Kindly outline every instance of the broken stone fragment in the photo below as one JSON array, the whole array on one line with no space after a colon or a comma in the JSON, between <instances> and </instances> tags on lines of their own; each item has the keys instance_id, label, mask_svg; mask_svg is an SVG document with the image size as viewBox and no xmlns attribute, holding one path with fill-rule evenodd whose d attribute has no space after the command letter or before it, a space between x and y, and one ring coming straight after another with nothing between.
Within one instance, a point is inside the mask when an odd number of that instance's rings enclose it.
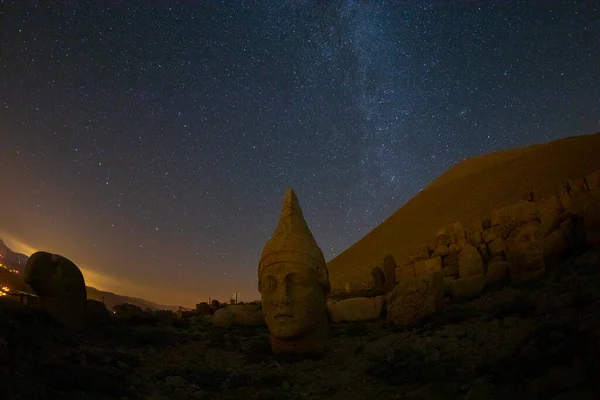
<instances>
[{"instance_id":1,"label":"broken stone fragment","mask_svg":"<svg viewBox=\"0 0 600 400\"><path fill-rule=\"evenodd\" d=\"M78 329L83 328L85 323L86 305L87 294L83 275L80 270L73 262L62 256L42 251L38 251L30 256L25 266L24 275L25 283L29 284L39 297L38 306L53 316L61 323L69 328Z\"/></svg>"},{"instance_id":2,"label":"broken stone fragment","mask_svg":"<svg viewBox=\"0 0 600 400\"><path fill-rule=\"evenodd\" d=\"M466 245L463 250L459 254L459 258L458 262L459 266L459 277L464 278L470 276L482 274L484 270L482 257L476 247L470 245Z\"/></svg>"},{"instance_id":3,"label":"broken stone fragment","mask_svg":"<svg viewBox=\"0 0 600 400\"><path fill-rule=\"evenodd\" d=\"M483 273L480 274L469 276L468 277L456 279L449 282L450 290L453 297L464 299L468 299L476 297L481 294L485 287L486 281L485 277Z\"/></svg>"},{"instance_id":4,"label":"broken stone fragment","mask_svg":"<svg viewBox=\"0 0 600 400\"><path fill-rule=\"evenodd\" d=\"M440 256L436 257L432 258L415 262L414 267L415 275L425 275L435 271L442 271L442 261Z\"/></svg>"},{"instance_id":5,"label":"broken stone fragment","mask_svg":"<svg viewBox=\"0 0 600 400\"><path fill-rule=\"evenodd\" d=\"M394 289L391 295L387 308L387 320L392 323L397 325L406 326L413 324L422 318L432 314L443 305L443 277L441 272L434 272L428 275L418 276L399 283Z\"/></svg>"},{"instance_id":6,"label":"broken stone fragment","mask_svg":"<svg viewBox=\"0 0 600 400\"><path fill-rule=\"evenodd\" d=\"M410 278L413 278L415 275L414 264L409 264L411 265L400 266L395 269L395 273L396 281L398 283Z\"/></svg>"},{"instance_id":7,"label":"broken stone fragment","mask_svg":"<svg viewBox=\"0 0 600 400\"><path fill-rule=\"evenodd\" d=\"M360 297L347 299L335 302L328 302L328 313L331 321L335 323L342 322L353 322L368 321L377 319L382 313L385 301L385 296L378 296L374 298Z\"/></svg>"}]
</instances>

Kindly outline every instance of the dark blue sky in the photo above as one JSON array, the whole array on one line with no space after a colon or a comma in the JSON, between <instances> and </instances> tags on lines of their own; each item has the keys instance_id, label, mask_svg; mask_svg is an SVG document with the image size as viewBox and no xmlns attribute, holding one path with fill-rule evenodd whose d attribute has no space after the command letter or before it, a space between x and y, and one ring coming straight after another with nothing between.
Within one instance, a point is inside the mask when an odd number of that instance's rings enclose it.
<instances>
[{"instance_id":1,"label":"dark blue sky","mask_svg":"<svg viewBox=\"0 0 600 400\"><path fill-rule=\"evenodd\" d=\"M89 285L172 304L191 305L210 296L224 299L237 290L246 301L257 297L257 265L261 250L276 226L285 187L294 187L313 233L328 261L369 232L446 169L466 157L600 130L600 6L594 1L414 1L167 1L40 2L0 0L0 185L0 237L22 251L47 250L69 257L83 269Z\"/></svg>"}]
</instances>

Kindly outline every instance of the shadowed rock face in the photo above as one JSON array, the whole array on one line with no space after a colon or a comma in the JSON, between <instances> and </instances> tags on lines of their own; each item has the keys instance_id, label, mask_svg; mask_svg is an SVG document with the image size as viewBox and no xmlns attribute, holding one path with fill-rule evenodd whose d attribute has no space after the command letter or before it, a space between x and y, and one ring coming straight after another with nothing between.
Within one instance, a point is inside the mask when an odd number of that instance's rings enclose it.
<instances>
[{"instance_id":1,"label":"shadowed rock face","mask_svg":"<svg viewBox=\"0 0 600 400\"><path fill-rule=\"evenodd\" d=\"M293 190L287 190L279 223L272 238L266 244L259 265L259 290L261 294L265 321L271 333L271 346L274 353L322 353L324 349L324 341L327 336L327 313L325 297L330 289L327 269L323 255L316 243L305 221Z\"/></svg>"},{"instance_id":2,"label":"shadowed rock face","mask_svg":"<svg viewBox=\"0 0 600 400\"><path fill-rule=\"evenodd\" d=\"M80 270L73 262L62 256L41 251L35 253L30 256L25 266L24 277L26 283L29 284L40 297L71 298L86 300L87 296L85 286L84 278Z\"/></svg>"},{"instance_id":3,"label":"shadowed rock face","mask_svg":"<svg viewBox=\"0 0 600 400\"><path fill-rule=\"evenodd\" d=\"M49 313L64 325L74 329L81 329L85 324L86 303L87 295L83 275L77 266L69 260L61 256L41 251L33 254L28 260L25 267L24 276L25 282L31 286L39 297L39 307Z\"/></svg>"}]
</instances>

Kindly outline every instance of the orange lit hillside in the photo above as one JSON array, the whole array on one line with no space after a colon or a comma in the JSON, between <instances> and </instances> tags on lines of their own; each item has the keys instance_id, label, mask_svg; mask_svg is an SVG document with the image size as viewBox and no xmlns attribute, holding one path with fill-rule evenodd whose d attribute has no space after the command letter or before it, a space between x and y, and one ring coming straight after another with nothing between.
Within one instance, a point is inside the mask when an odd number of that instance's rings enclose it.
<instances>
[{"instance_id":1,"label":"orange lit hillside","mask_svg":"<svg viewBox=\"0 0 600 400\"><path fill-rule=\"evenodd\" d=\"M585 176L600 167L600 133L557 140L552 142L470 158L452 167L367 235L328 263L328 267L333 291L343 290L347 281L352 289L371 281L371 267L381 264L385 255L390 252L399 264L406 255L408 246L421 243L428 244L434 243L437 230L458 221L471 227L472 218L487 216L493 209L516 202L533 189L538 197L544 197L557 192L558 187L569 179Z\"/></svg>"}]
</instances>

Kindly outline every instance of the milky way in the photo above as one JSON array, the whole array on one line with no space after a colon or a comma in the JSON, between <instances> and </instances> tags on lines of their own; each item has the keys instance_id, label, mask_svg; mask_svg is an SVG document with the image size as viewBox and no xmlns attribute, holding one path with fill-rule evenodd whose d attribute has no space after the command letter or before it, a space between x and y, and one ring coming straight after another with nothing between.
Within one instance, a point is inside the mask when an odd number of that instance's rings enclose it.
<instances>
[{"instance_id":1,"label":"milky way","mask_svg":"<svg viewBox=\"0 0 600 400\"><path fill-rule=\"evenodd\" d=\"M285 187L294 187L312 232L329 261L370 231L445 170L466 157L600 130L600 8L593 2L475 2L277 1L265 2L75 2L0 1L0 169L0 235L8 241L66 255L88 272L88 283L109 290L173 304L191 305L210 296L225 299L236 290L246 301L256 297L257 264L263 245L275 229Z\"/></svg>"}]
</instances>

